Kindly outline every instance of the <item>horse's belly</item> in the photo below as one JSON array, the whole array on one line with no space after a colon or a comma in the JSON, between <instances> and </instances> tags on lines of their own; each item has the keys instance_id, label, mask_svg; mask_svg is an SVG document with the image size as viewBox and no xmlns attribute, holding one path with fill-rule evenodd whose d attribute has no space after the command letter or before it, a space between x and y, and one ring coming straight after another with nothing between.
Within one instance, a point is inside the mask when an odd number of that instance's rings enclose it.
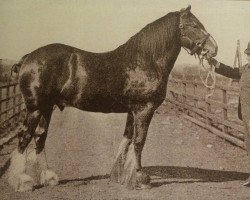
<instances>
[{"instance_id":1,"label":"horse's belly","mask_svg":"<svg viewBox=\"0 0 250 200\"><path fill-rule=\"evenodd\" d=\"M75 107L81 110L93 112L113 113L124 113L128 111L128 106L126 102L123 102L109 98L105 97L107 98L93 98L89 99L83 98L80 100L76 102L70 102L66 103L66 105Z\"/></svg>"}]
</instances>

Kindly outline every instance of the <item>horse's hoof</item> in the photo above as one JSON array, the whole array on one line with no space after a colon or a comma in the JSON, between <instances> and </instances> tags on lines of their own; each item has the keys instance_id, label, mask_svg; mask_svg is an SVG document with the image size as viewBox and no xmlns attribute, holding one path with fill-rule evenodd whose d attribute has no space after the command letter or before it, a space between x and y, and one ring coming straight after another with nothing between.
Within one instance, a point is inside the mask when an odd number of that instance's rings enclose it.
<instances>
[{"instance_id":1,"label":"horse's hoof","mask_svg":"<svg viewBox=\"0 0 250 200\"><path fill-rule=\"evenodd\" d=\"M149 189L153 188L152 187L150 183L148 184L141 184L136 186L135 189L138 190Z\"/></svg>"},{"instance_id":2,"label":"horse's hoof","mask_svg":"<svg viewBox=\"0 0 250 200\"><path fill-rule=\"evenodd\" d=\"M41 172L40 181L41 185L48 186L46 185L53 186L57 185L59 184L59 180L57 174L51 170L47 169L49 170L43 171Z\"/></svg>"},{"instance_id":3,"label":"horse's hoof","mask_svg":"<svg viewBox=\"0 0 250 200\"><path fill-rule=\"evenodd\" d=\"M17 181L17 186L16 191L21 192L30 191L34 190L34 181L31 176L28 175L23 173L24 174L20 174L17 180L18 182Z\"/></svg>"},{"instance_id":4,"label":"horse's hoof","mask_svg":"<svg viewBox=\"0 0 250 200\"><path fill-rule=\"evenodd\" d=\"M150 180L150 176L145 173L141 171L139 171L138 173L137 171L136 177L137 175L136 180L136 185L135 189L139 190L142 189L150 189L151 187Z\"/></svg>"},{"instance_id":5,"label":"horse's hoof","mask_svg":"<svg viewBox=\"0 0 250 200\"><path fill-rule=\"evenodd\" d=\"M241 183L243 186L250 187L250 176L248 179Z\"/></svg>"}]
</instances>

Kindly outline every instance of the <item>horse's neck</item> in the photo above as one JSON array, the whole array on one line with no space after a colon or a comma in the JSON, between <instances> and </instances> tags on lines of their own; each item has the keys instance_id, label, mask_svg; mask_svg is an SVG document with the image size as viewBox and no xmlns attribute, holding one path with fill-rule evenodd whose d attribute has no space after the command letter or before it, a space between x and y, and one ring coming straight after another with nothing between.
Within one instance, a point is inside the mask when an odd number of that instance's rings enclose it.
<instances>
[{"instance_id":1,"label":"horse's neck","mask_svg":"<svg viewBox=\"0 0 250 200\"><path fill-rule=\"evenodd\" d=\"M149 62L154 63L158 63L161 70L169 74L173 67L175 61L180 51L181 46L179 25L180 19L179 12L174 13L170 13L160 19L159 19L143 28L141 31L134 36L126 43L120 48L125 55L132 60L137 57L141 57Z\"/></svg>"},{"instance_id":2,"label":"horse's neck","mask_svg":"<svg viewBox=\"0 0 250 200\"><path fill-rule=\"evenodd\" d=\"M177 58L180 52L181 48L182 47L176 46L172 47L174 48L169 49L165 56L156 60L155 59L156 66L161 73L161 76L163 80L167 81L170 74L173 68Z\"/></svg>"}]
</instances>

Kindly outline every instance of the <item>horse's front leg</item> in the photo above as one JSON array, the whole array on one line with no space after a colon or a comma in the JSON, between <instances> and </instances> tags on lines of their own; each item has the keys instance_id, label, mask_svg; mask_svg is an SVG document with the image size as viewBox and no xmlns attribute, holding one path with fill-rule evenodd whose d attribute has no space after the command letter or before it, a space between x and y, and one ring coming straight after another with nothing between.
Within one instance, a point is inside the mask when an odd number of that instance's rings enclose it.
<instances>
[{"instance_id":1,"label":"horse's front leg","mask_svg":"<svg viewBox=\"0 0 250 200\"><path fill-rule=\"evenodd\" d=\"M150 178L146 173L142 171L141 158L143 148L145 143L148 130L149 126L155 110L155 108L152 104L148 103L148 104L143 106L139 106L133 113L134 117L134 133L132 141L132 144L130 148L134 148L135 155L136 161L135 172L136 170L135 177L135 186L137 189L150 188Z\"/></svg>"},{"instance_id":2,"label":"horse's front leg","mask_svg":"<svg viewBox=\"0 0 250 200\"><path fill-rule=\"evenodd\" d=\"M132 141L132 139L134 132L134 118L132 112L129 112L127 116L127 118L125 130L123 136L123 138L119 146L118 153L117 153L115 161L111 171L110 176L111 181L116 182L123 184L124 184L126 177L126 169L124 168L126 159L127 157L128 149Z\"/></svg>"},{"instance_id":3,"label":"horse's front leg","mask_svg":"<svg viewBox=\"0 0 250 200\"><path fill-rule=\"evenodd\" d=\"M142 172L141 160L141 156L142 150L144 146L147 134L148 128L154 112L154 107L150 104L139 106L135 107L132 112L128 114L124 137L120 145L116 159L111 172L111 180L122 184L131 189L138 188L148 188L150 182L150 178L146 174Z\"/></svg>"}]
</instances>

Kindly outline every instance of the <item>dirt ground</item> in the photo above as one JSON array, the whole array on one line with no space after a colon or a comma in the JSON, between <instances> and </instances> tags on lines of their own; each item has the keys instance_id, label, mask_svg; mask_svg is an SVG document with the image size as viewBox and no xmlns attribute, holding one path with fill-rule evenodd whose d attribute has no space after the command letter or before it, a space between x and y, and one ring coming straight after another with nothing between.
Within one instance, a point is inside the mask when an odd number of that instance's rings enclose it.
<instances>
[{"instance_id":1,"label":"dirt ground","mask_svg":"<svg viewBox=\"0 0 250 200\"><path fill-rule=\"evenodd\" d=\"M49 165L52 169L56 171L60 179L60 184L56 186L38 188L31 192L15 193L7 184L5 172L9 163L7 162L11 152L16 146L16 139L0 151L0 200L8 199L12 200L19 199L50 200L63 199L67 200L86 199L180 199L204 200L209 199L223 200L250 199L250 188L242 186L240 182L246 179L250 174L246 173L248 170L248 159L245 151L228 143L214 135L184 119L179 111L169 105L166 105L159 108L152 121L143 153L143 161L144 170L151 176L153 188L145 190L129 190L120 185L109 182L109 173L124 129L126 118L126 114L100 114L84 112L72 108L68 108L62 113L58 110L54 111L50 127L50 130L46 145L46 149Z\"/></svg>"}]
</instances>

